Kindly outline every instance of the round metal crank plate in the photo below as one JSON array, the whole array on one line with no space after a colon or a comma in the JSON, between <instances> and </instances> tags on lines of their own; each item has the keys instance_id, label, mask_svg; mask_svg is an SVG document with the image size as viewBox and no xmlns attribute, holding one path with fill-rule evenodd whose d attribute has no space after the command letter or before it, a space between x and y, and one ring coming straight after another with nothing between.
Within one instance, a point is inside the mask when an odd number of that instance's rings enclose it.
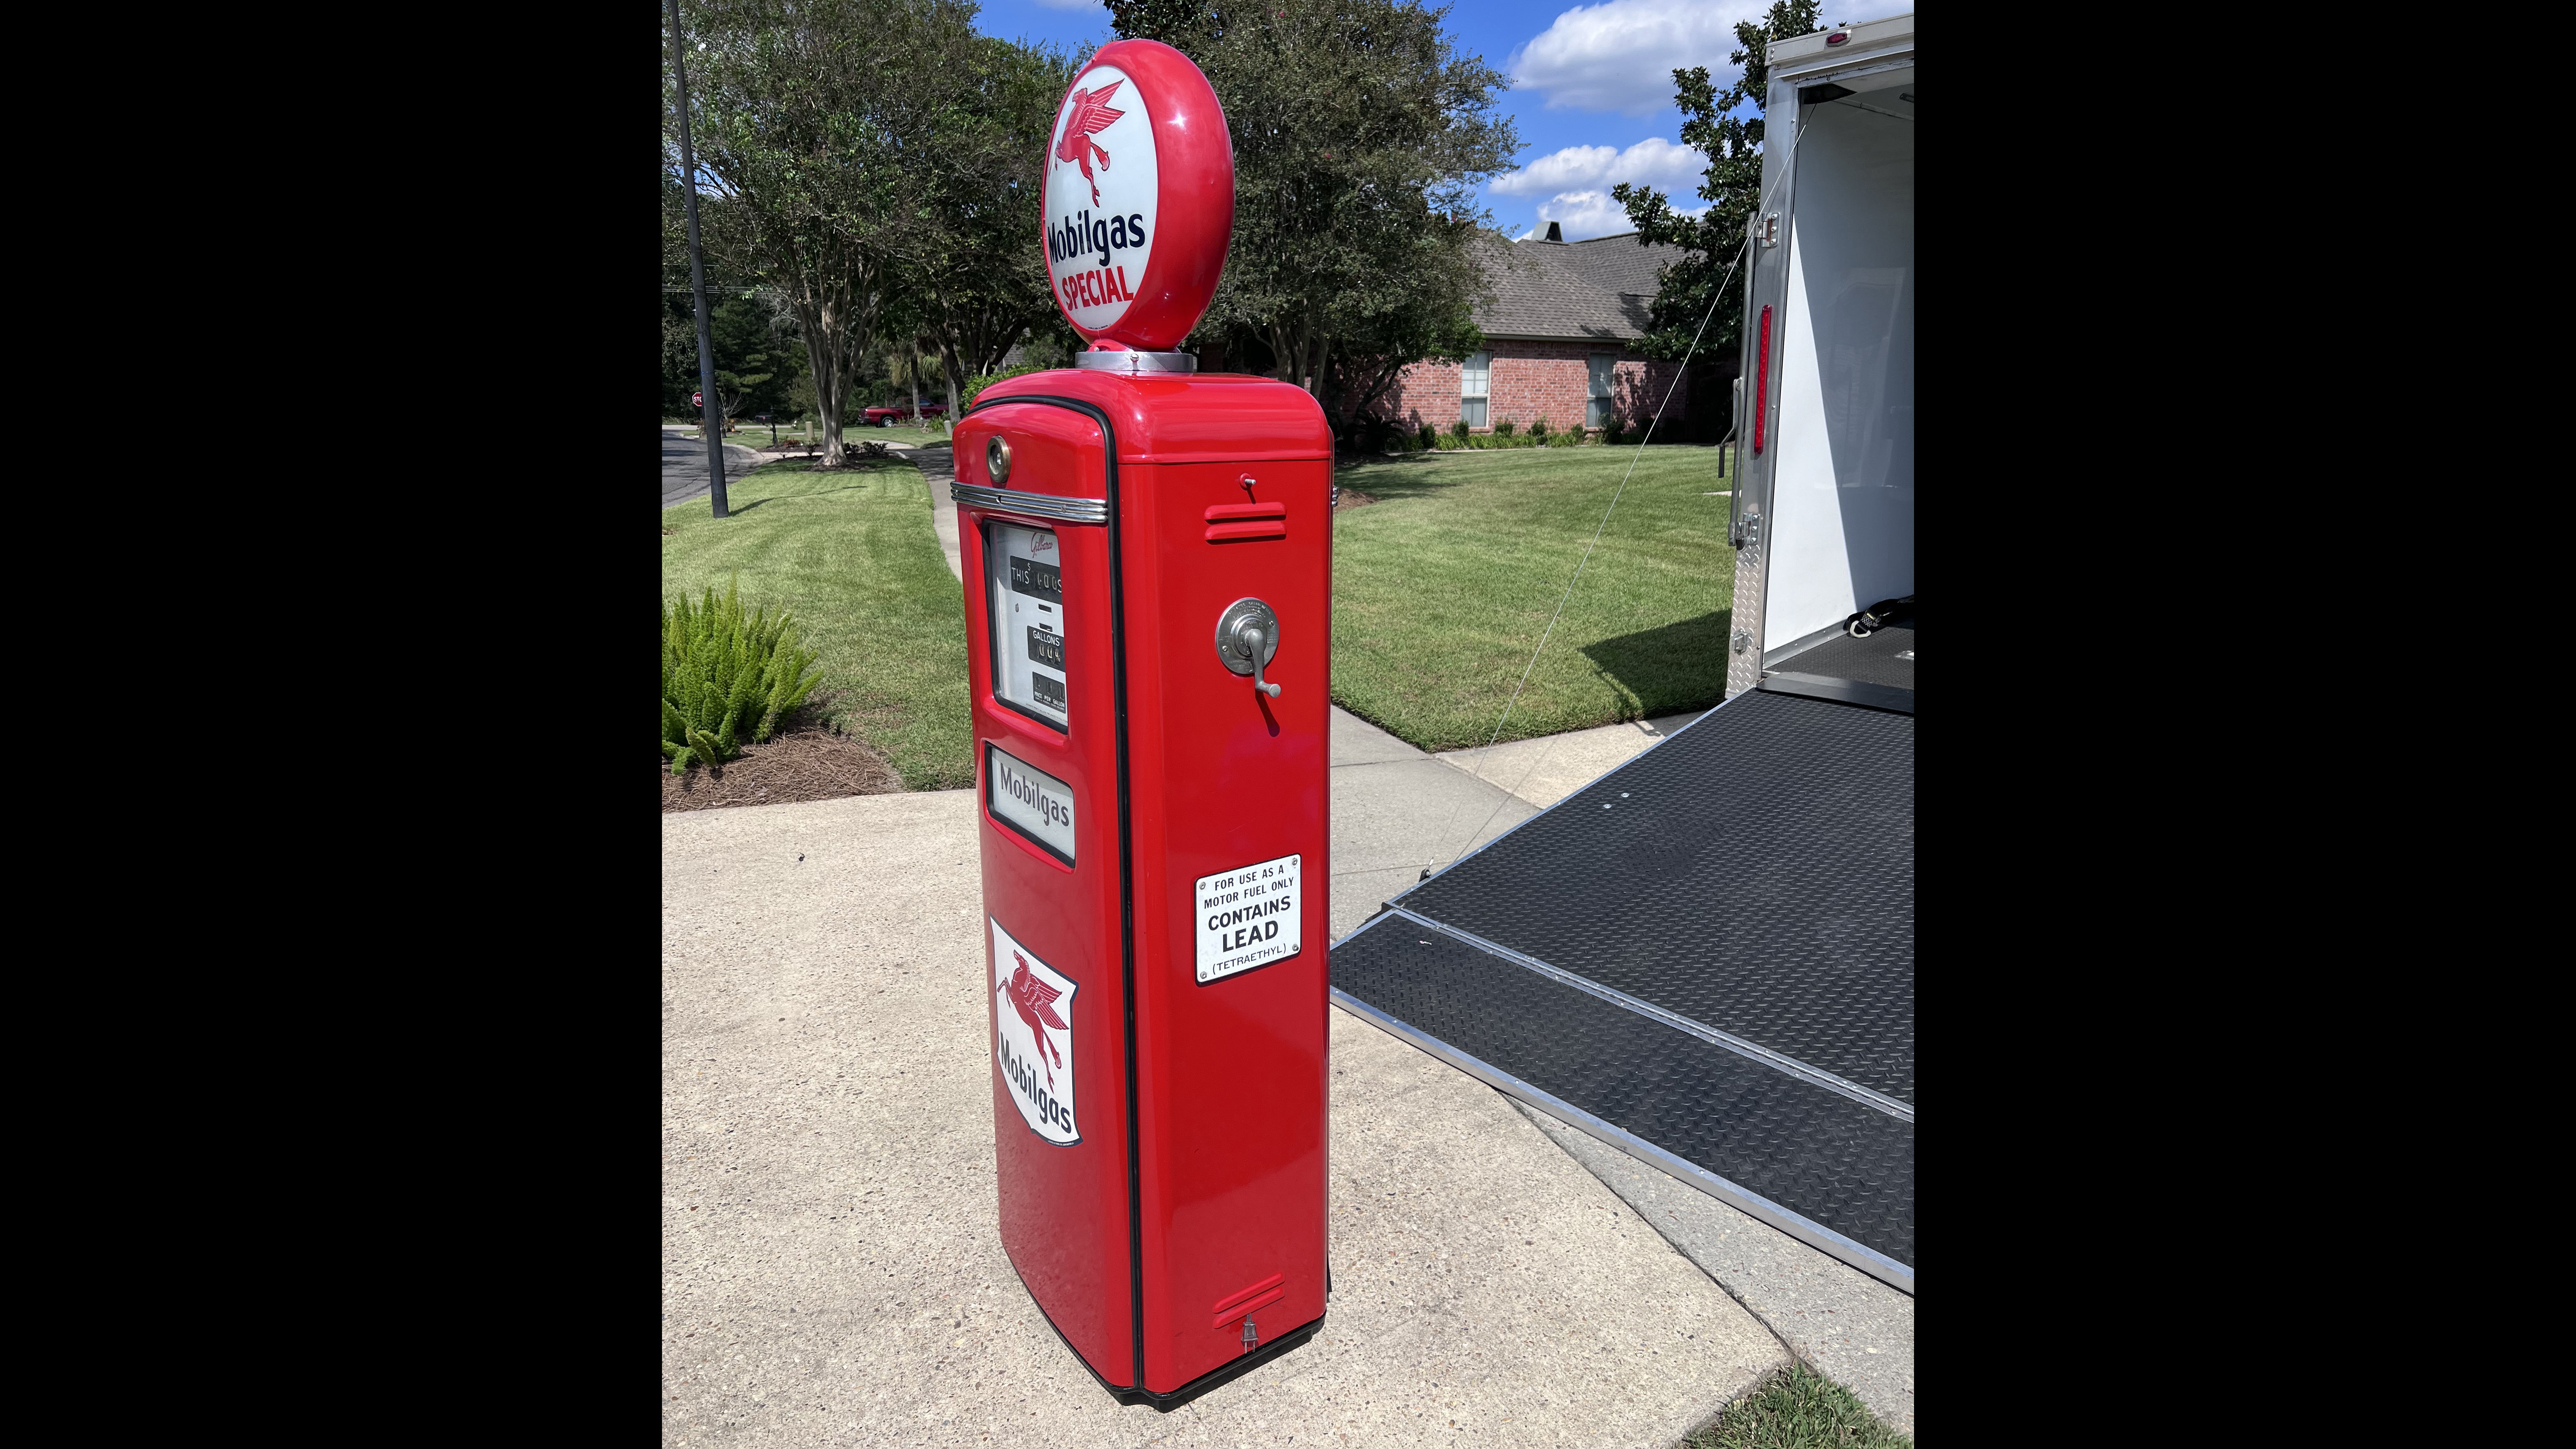
<instances>
[{"instance_id":1,"label":"round metal crank plate","mask_svg":"<svg viewBox=\"0 0 2576 1449\"><path fill-rule=\"evenodd\" d=\"M1221 661L1232 673L1249 677L1255 670L1249 642L1244 636L1247 631L1258 630L1263 637L1260 663L1266 669L1275 657L1279 646L1279 625L1274 610L1260 599L1247 597L1236 601L1222 612L1216 628L1216 648Z\"/></svg>"}]
</instances>

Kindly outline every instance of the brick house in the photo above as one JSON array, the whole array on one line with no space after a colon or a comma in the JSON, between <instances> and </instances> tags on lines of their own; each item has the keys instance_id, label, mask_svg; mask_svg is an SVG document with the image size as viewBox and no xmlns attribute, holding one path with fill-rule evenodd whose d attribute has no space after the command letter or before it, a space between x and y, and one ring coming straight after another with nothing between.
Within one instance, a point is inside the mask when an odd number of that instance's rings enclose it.
<instances>
[{"instance_id":1,"label":"brick house","mask_svg":"<svg viewBox=\"0 0 2576 1449\"><path fill-rule=\"evenodd\" d=\"M1600 429L1611 416L1632 427L1652 415L1680 368L1675 362L1649 360L1635 346L1646 331L1659 268L1682 254L1675 246L1640 247L1633 232L1574 243L1563 242L1558 224L1550 222L1547 238L1510 242L1491 234L1480 238L1492 298L1474 313L1489 349L1459 362L1427 361L1406 368L1391 387L1380 409L1408 430L1426 423L1445 433L1461 419L1479 433L1508 418L1524 431L1543 416L1552 430ZM1687 383L1674 391L1663 420L1667 428L1688 416Z\"/></svg>"}]
</instances>

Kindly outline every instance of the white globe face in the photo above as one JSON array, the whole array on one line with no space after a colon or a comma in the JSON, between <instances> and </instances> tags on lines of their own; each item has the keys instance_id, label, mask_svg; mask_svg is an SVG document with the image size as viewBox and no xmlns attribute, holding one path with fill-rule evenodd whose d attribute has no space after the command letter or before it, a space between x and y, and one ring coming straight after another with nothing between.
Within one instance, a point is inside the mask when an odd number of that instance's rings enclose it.
<instances>
[{"instance_id":1,"label":"white globe face","mask_svg":"<svg viewBox=\"0 0 2576 1449\"><path fill-rule=\"evenodd\" d=\"M1116 325L1142 281L1158 231L1159 170L1151 122L1133 79L1114 65L1090 68L1075 84L1056 117L1042 195L1050 275L1065 313L1082 329L1096 333Z\"/></svg>"}]
</instances>

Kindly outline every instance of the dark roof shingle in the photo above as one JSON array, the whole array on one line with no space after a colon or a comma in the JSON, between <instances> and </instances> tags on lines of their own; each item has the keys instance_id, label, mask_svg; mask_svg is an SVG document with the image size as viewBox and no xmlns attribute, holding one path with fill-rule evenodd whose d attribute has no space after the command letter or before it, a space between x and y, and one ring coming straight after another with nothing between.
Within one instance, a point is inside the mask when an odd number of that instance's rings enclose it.
<instances>
[{"instance_id":1,"label":"dark roof shingle","mask_svg":"<svg viewBox=\"0 0 2576 1449\"><path fill-rule=\"evenodd\" d=\"M1489 335L1501 337L1623 342L1641 339L1649 325L1648 309L1657 288L1657 270L1681 256L1681 249L1670 245L1639 246L1633 232L1579 243L1509 242L1490 232L1479 239L1492 299L1476 309L1475 322Z\"/></svg>"}]
</instances>

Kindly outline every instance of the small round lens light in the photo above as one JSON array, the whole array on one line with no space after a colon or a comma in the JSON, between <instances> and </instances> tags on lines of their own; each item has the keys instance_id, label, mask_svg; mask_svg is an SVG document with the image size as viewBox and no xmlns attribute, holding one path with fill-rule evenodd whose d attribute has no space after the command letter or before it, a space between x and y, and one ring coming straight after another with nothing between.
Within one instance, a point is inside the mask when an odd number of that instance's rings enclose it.
<instances>
[{"instance_id":1,"label":"small round lens light","mask_svg":"<svg viewBox=\"0 0 2576 1449\"><path fill-rule=\"evenodd\" d=\"M1005 484L1011 470L1011 450L1003 438L996 436L989 439L986 450L987 471L994 485L1001 486Z\"/></svg>"}]
</instances>

